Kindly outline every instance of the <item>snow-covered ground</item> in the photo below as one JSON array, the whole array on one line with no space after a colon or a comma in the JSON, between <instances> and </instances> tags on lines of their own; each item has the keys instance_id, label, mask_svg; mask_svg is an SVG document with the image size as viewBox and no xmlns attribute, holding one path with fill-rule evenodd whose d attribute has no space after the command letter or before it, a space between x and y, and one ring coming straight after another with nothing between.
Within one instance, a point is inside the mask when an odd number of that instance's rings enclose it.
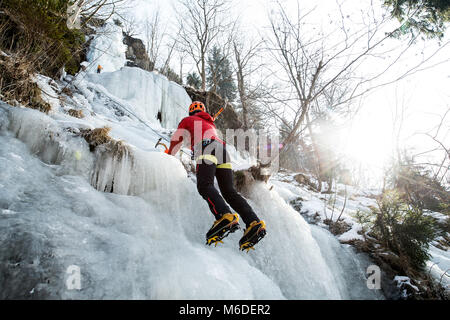
<instances>
[{"instance_id":1,"label":"snow-covered ground","mask_svg":"<svg viewBox=\"0 0 450 320\"><path fill-rule=\"evenodd\" d=\"M310 190L305 186L300 184L295 181L294 177L297 173L283 173L281 172L271 177L269 182L275 191L282 196L285 201L289 203L301 198L301 213L312 220L319 226L327 228L323 220L330 219L336 221L339 216L348 225L350 229L337 237L341 242L346 242L350 240L364 240L362 233L362 227L358 222L355 216L358 210L367 212L372 207L377 207L376 202L372 196L380 192L376 190L358 189L352 186L336 185L337 193L327 194L318 193ZM427 263L427 269L437 282L441 283L444 287L450 290L450 251L438 248L437 243L435 242L430 245L429 252L431 258ZM439 221L443 222L449 217L437 212L430 212L429 214ZM403 279L400 274L398 279Z\"/></svg>"},{"instance_id":2,"label":"snow-covered ground","mask_svg":"<svg viewBox=\"0 0 450 320\"><path fill-rule=\"evenodd\" d=\"M450 253L448 249L444 251L444 250L440 249L434 245L431 245L429 251L430 256L431 254L431 259L427 263L427 268L431 275L440 283L446 288L450 291Z\"/></svg>"},{"instance_id":3,"label":"snow-covered ground","mask_svg":"<svg viewBox=\"0 0 450 320\"><path fill-rule=\"evenodd\" d=\"M292 174L279 173L271 178L270 182L278 193L282 194L284 198L288 203L299 198L303 199L301 202L302 207L301 212L307 216L316 219L319 225L325 227L324 220L333 218L333 222L340 216L343 221L349 224L350 230L340 235L338 239L343 242L354 239L363 240L362 234L357 233L361 230L361 226L357 224L354 218L354 213L358 210L368 210L368 206L376 206L375 200L364 196L364 192L370 191L358 190L351 186L347 186L347 200L340 190L344 190L344 186L338 185L338 193L326 194L316 193L297 183L294 179ZM345 207L343 211L342 210L345 202Z\"/></svg>"},{"instance_id":4,"label":"snow-covered ground","mask_svg":"<svg viewBox=\"0 0 450 320\"><path fill-rule=\"evenodd\" d=\"M250 189L249 201L260 217L266 221L268 233L255 250L248 253L239 251L238 244L242 231L229 235L219 247L205 246L205 234L214 221L207 205L197 192L194 177L188 176L179 158L166 155L154 147L157 140L168 133L186 113L190 100L181 87L160 75L126 67L118 68L122 49L117 37L112 36L112 41L98 40L97 45L110 45L108 52L113 52L118 58L100 74L93 74L91 69L57 83L41 76L36 77L44 97L52 106L52 111L47 115L31 109L15 108L0 102L0 262L1 285L0 298L125 299L382 299L380 291L367 289L366 270L370 262L347 245L343 245L325 229L310 225L288 203L289 194L301 193L307 200L305 205L319 208L319 202L306 192L273 180L277 187L272 191L267 184L257 184ZM120 153L101 146L91 153L87 142L76 133L83 128L99 128L105 126L111 127L110 137L123 141L124 150ZM232 150L235 167L244 168L252 163ZM80 289L70 287L74 267L81 272ZM69 109L82 110L84 117L80 119L67 115ZM58 93L66 86L72 91L72 96ZM158 111L162 113L162 123L156 120ZM91 52L90 57L100 57L99 52ZM105 185L114 192L103 192Z\"/></svg>"}]
</instances>

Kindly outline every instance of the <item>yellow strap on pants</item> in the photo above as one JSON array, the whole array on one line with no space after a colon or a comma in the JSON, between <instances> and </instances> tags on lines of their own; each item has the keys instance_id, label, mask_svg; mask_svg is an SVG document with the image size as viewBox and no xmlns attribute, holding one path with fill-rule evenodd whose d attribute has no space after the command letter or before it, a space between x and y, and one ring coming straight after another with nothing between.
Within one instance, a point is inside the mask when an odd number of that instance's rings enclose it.
<instances>
[{"instance_id":1,"label":"yellow strap on pants","mask_svg":"<svg viewBox=\"0 0 450 320\"><path fill-rule=\"evenodd\" d=\"M218 165L217 164L217 168L228 169L232 169L232 165L229 161L228 163L225 163Z\"/></svg>"},{"instance_id":2,"label":"yellow strap on pants","mask_svg":"<svg viewBox=\"0 0 450 320\"><path fill-rule=\"evenodd\" d=\"M198 162L200 160L207 160L213 162L216 166L218 162L218 161L216 157L213 155L205 154L207 155L202 155L197 158L196 161Z\"/></svg>"},{"instance_id":3,"label":"yellow strap on pants","mask_svg":"<svg viewBox=\"0 0 450 320\"><path fill-rule=\"evenodd\" d=\"M232 169L232 163L229 162L221 164L218 164L218 162L217 158L213 155L201 155L196 159L197 163L199 160L207 160L213 163L218 167L216 168L227 169Z\"/></svg>"}]
</instances>

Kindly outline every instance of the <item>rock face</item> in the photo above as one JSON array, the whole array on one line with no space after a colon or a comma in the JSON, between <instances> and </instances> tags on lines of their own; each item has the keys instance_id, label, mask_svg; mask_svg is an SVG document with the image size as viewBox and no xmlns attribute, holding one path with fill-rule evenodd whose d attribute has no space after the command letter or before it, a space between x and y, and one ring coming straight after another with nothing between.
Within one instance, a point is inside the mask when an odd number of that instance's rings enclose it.
<instances>
[{"instance_id":1,"label":"rock face","mask_svg":"<svg viewBox=\"0 0 450 320\"><path fill-rule=\"evenodd\" d=\"M270 164L263 164L259 163L255 166L253 166L248 169L244 170L240 170L234 171L234 184L237 190L248 196L250 188L255 182L260 181L267 183L271 175L270 170Z\"/></svg>"},{"instance_id":2,"label":"rock face","mask_svg":"<svg viewBox=\"0 0 450 320\"><path fill-rule=\"evenodd\" d=\"M216 114L220 109L220 108L225 106L225 100L215 92L205 91L195 89L189 86L184 86L185 90L193 101L199 101L203 102L206 106L208 112L212 115ZM227 129L238 129L242 128L242 124L238 117L238 116L232 105L228 103L224 111L220 115L215 122L217 128L224 132Z\"/></svg>"},{"instance_id":3,"label":"rock face","mask_svg":"<svg viewBox=\"0 0 450 320\"><path fill-rule=\"evenodd\" d=\"M95 26L96 27L104 27L104 26L106 22L104 19L95 18L93 17L88 20L82 17L81 19L82 29L81 28L82 33L88 36L90 36L96 34Z\"/></svg>"},{"instance_id":4,"label":"rock face","mask_svg":"<svg viewBox=\"0 0 450 320\"><path fill-rule=\"evenodd\" d=\"M127 66L134 67L138 67L144 70L148 71L152 71L154 67L154 63L151 62L147 54L145 47L141 39L134 38L130 36L123 32L123 44L127 45L126 56L127 62Z\"/></svg>"},{"instance_id":5,"label":"rock face","mask_svg":"<svg viewBox=\"0 0 450 320\"><path fill-rule=\"evenodd\" d=\"M294 178L298 183L302 185L306 185L310 190L317 191L317 187L313 181L307 176L304 174L300 173L296 175L295 174Z\"/></svg>"}]
</instances>

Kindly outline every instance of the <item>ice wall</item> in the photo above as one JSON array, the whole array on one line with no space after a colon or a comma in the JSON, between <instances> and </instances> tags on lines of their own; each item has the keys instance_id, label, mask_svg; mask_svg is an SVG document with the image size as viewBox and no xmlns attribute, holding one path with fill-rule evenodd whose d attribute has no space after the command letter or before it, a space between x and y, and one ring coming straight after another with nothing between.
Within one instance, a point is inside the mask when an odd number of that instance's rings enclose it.
<instances>
[{"instance_id":1,"label":"ice wall","mask_svg":"<svg viewBox=\"0 0 450 320\"><path fill-rule=\"evenodd\" d=\"M66 169L84 157L75 156L77 151L87 149L87 144L58 129L58 123L49 117L33 110L21 109L0 105L0 174L1 178L0 207L0 258L1 286L0 298L155 299L306 299L378 298L376 294L365 287L364 279L350 283L345 275L361 269L351 252L347 252L329 233L315 233L300 215L289 206L276 192L270 191L262 184L255 185L251 191L250 201L262 219L267 221L268 234L255 251L248 254L238 250L238 243L243 231L239 231L226 238L223 245L216 248L205 246L205 234L214 220L205 202L197 193L195 184L188 178L179 160L160 152L146 152L130 146L125 155L110 154L108 150L97 150L90 171L98 174L105 186L113 180L114 194L95 190L83 173ZM67 268L75 265L81 269L81 290L71 290L67 286ZM59 155L58 161L42 161L48 156L41 152L48 145L45 138L56 130L58 134L53 154ZM341 255L351 259L338 259ZM104 163L96 169L96 163ZM25 134L32 129L34 134Z\"/></svg>"},{"instance_id":2,"label":"ice wall","mask_svg":"<svg viewBox=\"0 0 450 320\"><path fill-rule=\"evenodd\" d=\"M165 128L176 128L180 120L188 114L188 107L192 101L183 87L174 82L170 81L164 76L156 72L149 72L136 67L125 67L126 63L125 53L126 46L123 42L122 29L113 23L107 23L102 27L98 27L90 45L87 56L86 71L79 74L77 78L78 86L82 89L86 87L86 82L98 84L98 90L106 89L106 93L117 99L144 121ZM104 68L99 75L96 71L99 64Z\"/></svg>"},{"instance_id":3,"label":"ice wall","mask_svg":"<svg viewBox=\"0 0 450 320\"><path fill-rule=\"evenodd\" d=\"M91 42L89 48L87 55L87 72L92 73L97 73L97 65L101 65L103 68L102 72L111 72L116 71L123 67L126 63L126 59L125 54L126 50L126 46L123 42L123 36L121 27L118 26L113 23L107 23L102 27L96 28L96 33Z\"/></svg>"},{"instance_id":4,"label":"ice wall","mask_svg":"<svg viewBox=\"0 0 450 320\"><path fill-rule=\"evenodd\" d=\"M167 155L153 147L165 128L174 128L187 113L187 108L191 101L184 89L163 76L136 68L125 67L125 49L120 28L111 24L98 29L88 54L87 70L55 89L55 94L67 86L74 93L61 99L48 116L37 111L0 104L0 298L105 299L370 299L381 297L375 292L367 289L364 279L364 268L355 254L339 244L331 234L312 227L273 190L269 191L265 184L257 184L250 190L249 201L260 217L267 222L268 234L254 251L248 254L238 250L242 230L228 236L223 245L216 247L205 246L205 234L214 221L209 209L178 159ZM82 128L97 128L109 125L113 142L99 146L93 153L84 139L73 133ZM75 265L81 270L81 289L71 290L67 285L68 269ZM71 108L84 111L83 119L70 117L66 111ZM95 72L98 63L105 67L100 75ZM124 108L137 115L146 125L127 113ZM246 159L238 159L241 167Z\"/></svg>"},{"instance_id":5,"label":"ice wall","mask_svg":"<svg viewBox=\"0 0 450 320\"><path fill-rule=\"evenodd\" d=\"M188 108L191 102L190 98L183 87L167 79L166 77L154 72L148 72L139 68L128 67L124 67L117 71L101 74L91 74L88 78L90 82L96 83L104 88L112 95L123 101L138 116L143 120L154 125L161 125L166 128L176 128L181 119L188 116ZM157 119L159 114L161 118L161 122Z\"/></svg>"},{"instance_id":6,"label":"ice wall","mask_svg":"<svg viewBox=\"0 0 450 320\"><path fill-rule=\"evenodd\" d=\"M9 132L15 137L26 143L31 154L38 156L45 163L51 165L58 165L57 170L66 174L74 174L82 176L86 178L90 176L94 160L87 144L81 137L77 138L69 135L63 130L58 122L43 113L36 110L25 108L13 108L6 104L0 101L0 108L2 119L0 123L0 130Z\"/></svg>"}]
</instances>

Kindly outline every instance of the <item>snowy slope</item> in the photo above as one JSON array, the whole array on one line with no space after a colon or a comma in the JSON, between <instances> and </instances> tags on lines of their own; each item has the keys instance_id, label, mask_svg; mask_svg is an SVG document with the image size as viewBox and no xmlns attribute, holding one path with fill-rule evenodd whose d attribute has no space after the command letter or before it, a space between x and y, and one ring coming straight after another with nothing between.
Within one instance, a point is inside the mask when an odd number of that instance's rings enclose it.
<instances>
[{"instance_id":1,"label":"snowy slope","mask_svg":"<svg viewBox=\"0 0 450 320\"><path fill-rule=\"evenodd\" d=\"M352 186L345 186L338 183L336 187L338 192L330 195L326 195L309 190L304 186L296 182L294 178L295 173L279 173L271 177L269 183L274 190L282 196L284 200L288 202L301 200L301 213L320 227L329 228L323 221L332 217L334 222L341 214L341 219L349 226L349 230L337 236L338 240L344 242L351 240L365 240L361 234L362 228L355 216L358 210L367 212L372 207L378 207L373 195L380 194L380 190L362 189L358 189ZM429 248L430 259L426 264L426 268L436 281L449 291L450 289L450 250L445 250L434 241ZM449 217L437 212L429 212L428 214L439 220L443 223Z\"/></svg>"},{"instance_id":2,"label":"snowy slope","mask_svg":"<svg viewBox=\"0 0 450 320\"><path fill-rule=\"evenodd\" d=\"M336 185L337 193L327 194L318 193L307 189L306 187L297 183L293 178L295 174L277 173L270 181L276 191L280 193L287 202L301 198L302 212L312 219L316 219L320 221L333 217L334 222L341 214L341 219L348 224L352 229L338 236L339 240L344 242L349 240L356 239L363 240L362 235L358 233L361 229L360 225L356 223L354 215L359 210L368 211L370 206L376 206L376 202L371 196L371 190L359 190L352 186ZM322 227L327 227L324 223L319 223ZM347 193L347 199L345 199L345 192Z\"/></svg>"},{"instance_id":3,"label":"snowy slope","mask_svg":"<svg viewBox=\"0 0 450 320\"><path fill-rule=\"evenodd\" d=\"M246 253L237 250L242 231L237 232L226 238L223 245L216 247L205 246L205 234L214 221L203 199L197 193L195 183L187 174L179 159L165 154L154 148L156 140L174 126L185 112L176 106L188 107L190 101L178 85L171 83L164 77L137 69L113 67L100 75L81 72L75 79L67 77L65 82L55 83L44 77L37 79L50 100L67 85L74 93L52 101L53 110L47 115L31 109L16 108L0 103L0 252L0 298L155 299L373 299L382 298L379 292L367 289L365 275L368 262L347 246L343 246L327 231L310 225L274 190L270 191L266 184L256 184L250 192L249 201L267 225L268 234L254 252ZM109 125L113 139L123 140L124 152L118 153L101 146L91 153L86 142L76 134L81 128L97 128ZM67 285L69 275L66 271L72 266L80 267L81 274L81 289L71 290ZM84 119L70 117L66 112L72 108L83 111ZM155 121L157 111L163 112L163 124ZM112 52L121 52L118 40ZM108 186L114 193L102 192ZM136 114L145 124L132 115Z\"/></svg>"}]
</instances>

